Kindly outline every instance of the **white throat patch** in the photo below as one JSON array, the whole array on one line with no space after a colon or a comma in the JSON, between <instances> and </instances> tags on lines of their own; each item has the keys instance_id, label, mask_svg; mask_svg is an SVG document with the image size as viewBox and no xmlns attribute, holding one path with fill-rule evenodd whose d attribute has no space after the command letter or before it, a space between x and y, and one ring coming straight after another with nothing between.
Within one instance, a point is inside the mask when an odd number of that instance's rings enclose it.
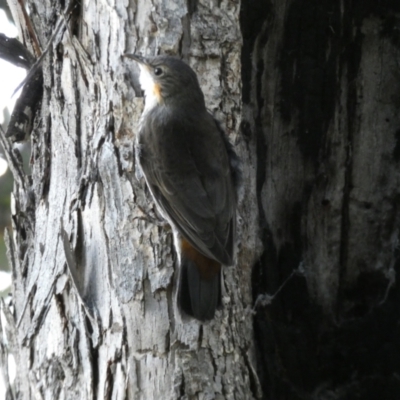
<instances>
[{"instance_id":1,"label":"white throat patch","mask_svg":"<svg viewBox=\"0 0 400 400\"><path fill-rule=\"evenodd\" d=\"M144 115L148 112L160 102L160 98L159 93L156 88L156 84L147 66L139 64L140 71L140 75L139 80L141 87L145 94L145 107L143 113Z\"/></svg>"}]
</instances>

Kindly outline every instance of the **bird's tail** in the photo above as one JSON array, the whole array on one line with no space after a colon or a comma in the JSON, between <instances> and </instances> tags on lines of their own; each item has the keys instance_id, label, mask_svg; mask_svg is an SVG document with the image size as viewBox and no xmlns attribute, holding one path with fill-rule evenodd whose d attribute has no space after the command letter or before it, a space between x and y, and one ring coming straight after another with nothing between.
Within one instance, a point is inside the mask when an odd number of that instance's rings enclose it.
<instances>
[{"instance_id":1,"label":"bird's tail","mask_svg":"<svg viewBox=\"0 0 400 400\"><path fill-rule=\"evenodd\" d=\"M221 305L221 264L218 262L205 256L199 252L186 240L182 240L181 245L181 262L178 295L178 306L184 313L202 321L213 319L216 309Z\"/></svg>"}]
</instances>

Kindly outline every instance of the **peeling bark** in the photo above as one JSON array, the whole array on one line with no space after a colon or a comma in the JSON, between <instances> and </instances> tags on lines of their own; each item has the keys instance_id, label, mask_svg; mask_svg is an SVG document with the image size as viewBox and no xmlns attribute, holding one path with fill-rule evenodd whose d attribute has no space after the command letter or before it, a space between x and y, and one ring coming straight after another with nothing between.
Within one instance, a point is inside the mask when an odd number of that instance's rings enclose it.
<instances>
[{"instance_id":1,"label":"peeling bark","mask_svg":"<svg viewBox=\"0 0 400 400\"><path fill-rule=\"evenodd\" d=\"M395 276L400 267L399 237L400 161L399 96L400 6L395 2L313 0L263 1L152 1L108 2L87 0L77 4L68 20L68 29L56 38L44 62L44 95L32 135L32 177L23 174L17 153L0 134L15 179L12 232L6 238L14 285L12 307L3 304L1 360L5 360L9 351L15 356L18 374L14 387L14 398L235 399L399 399L399 287ZM180 55L196 70L208 106L222 124L241 161L241 177L238 192L238 233L237 266L224 269L224 306L211 323L201 325L194 321L182 321L175 307L176 262L170 229L159 220L143 179L136 172L133 145L143 104L135 68L120 57L124 52L151 55L162 53ZM68 4L34 0L29 2L30 14L39 44L44 48ZM22 17L19 32L32 52L34 43Z\"/></svg>"},{"instance_id":2,"label":"peeling bark","mask_svg":"<svg viewBox=\"0 0 400 400\"><path fill-rule=\"evenodd\" d=\"M71 16L62 16L64 1L29 1L30 15L40 46L45 47L60 18L69 18L66 31L54 41L43 63L44 89L42 104L32 134L32 177L22 175L15 181L12 235L8 238L9 257L13 273L13 316L8 323L15 333L14 345L8 350L16 355L18 375L14 387L15 398L88 399L92 398L139 399L235 399L260 398L261 391L256 372L252 333L251 291L250 284L251 267L260 250L257 240L257 216L255 212L254 159L240 135L241 106L239 1L188 2L134 1L127 2L84 1L76 3ZM242 172L246 181L239 194L239 237L237 267L224 269L225 292L222 309L211 323L202 325L195 321L182 322L175 306L176 262L170 228L154 220L157 216L144 180L135 176L134 141L143 104L137 80L137 71L120 56L127 51L149 55L161 53L182 55L198 74L208 106L224 126L229 139L245 165ZM27 30L20 18L20 30L27 39ZM19 171L18 160L13 167Z\"/></svg>"}]
</instances>

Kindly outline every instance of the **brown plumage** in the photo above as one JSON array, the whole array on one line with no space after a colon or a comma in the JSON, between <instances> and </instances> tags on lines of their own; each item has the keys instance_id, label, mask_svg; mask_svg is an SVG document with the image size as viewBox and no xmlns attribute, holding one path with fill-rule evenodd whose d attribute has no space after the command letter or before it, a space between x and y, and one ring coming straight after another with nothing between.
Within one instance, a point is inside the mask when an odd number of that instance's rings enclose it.
<instances>
[{"instance_id":1,"label":"brown plumage","mask_svg":"<svg viewBox=\"0 0 400 400\"><path fill-rule=\"evenodd\" d=\"M178 305L183 312L201 320L213 319L217 306L221 304L221 264L230 266L233 262L235 237L235 218L236 202L230 160L226 142L217 123L205 107L204 98L193 70L183 62L174 58L162 56L147 59L137 56L129 56L139 62L141 73L140 81L146 97L145 109L141 120L137 146L139 161L149 188L162 213L178 233L176 246L180 254L181 268L178 295Z\"/></svg>"}]
</instances>

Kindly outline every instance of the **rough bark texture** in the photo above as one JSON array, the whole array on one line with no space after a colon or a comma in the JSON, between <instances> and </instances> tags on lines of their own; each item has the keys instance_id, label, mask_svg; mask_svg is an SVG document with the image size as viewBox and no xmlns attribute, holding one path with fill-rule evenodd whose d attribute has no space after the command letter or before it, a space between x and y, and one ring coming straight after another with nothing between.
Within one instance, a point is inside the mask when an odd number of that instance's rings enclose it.
<instances>
[{"instance_id":1,"label":"rough bark texture","mask_svg":"<svg viewBox=\"0 0 400 400\"><path fill-rule=\"evenodd\" d=\"M399 269L400 131L399 99L400 7L397 1L335 0L241 1L199 1L161 1L113 2L86 0L76 6L66 32L57 36L44 65L44 96L32 138L32 179L21 173L16 156L8 149L16 181L14 193L13 232L7 243L14 276L14 308L3 307L3 323L19 372L15 386L16 398L239 399L400 399L399 315L400 289L395 276ZM175 258L169 229L150 220L157 217L143 181L135 178L133 142L143 104L134 67L120 58L122 53L131 52L181 54L197 71L209 107L221 121L242 162L238 223L239 235L237 268L225 268L224 310L208 325L181 321L174 307ZM59 18L63 2L30 1L31 16L42 47L46 44ZM255 371L251 307L253 303L257 375ZM1 359L6 359L7 346L1 345ZM29 33L22 27L21 34L29 44Z\"/></svg>"},{"instance_id":2,"label":"rough bark texture","mask_svg":"<svg viewBox=\"0 0 400 400\"><path fill-rule=\"evenodd\" d=\"M243 1L241 23L244 43L242 59L244 125L250 137L256 138L258 159L257 186L264 252L254 270L253 281L254 298L259 300L255 322L256 344L264 396L269 399L400 399L400 357L399 305L400 287L396 279L400 266L399 237L400 210L399 129L400 124L399 105L400 7L397 1L369 1L293 0L276 2ZM258 298L261 294L278 292L275 298Z\"/></svg>"},{"instance_id":3,"label":"rough bark texture","mask_svg":"<svg viewBox=\"0 0 400 400\"><path fill-rule=\"evenodd\" d=\"M256 236L258 220L255 195L254 154L239 136L241 109L240 61L241 43L238 1L88 1L76 2L71 15L63 15L64 1L33 0L29 2L30 17L42 48L46 45L60 19L69 18L68 29L56 36L44 63L44 92L41 107L32 136L32 177L24 176L9 149L9 157L16 174L13 202L13 232L8 237L9 257L13 273L13 313L3 306L7 319L4 330L10 338L10 351L15 355L18 373L14 393L16 398L71 399L215 399L243 399L260 397L253 345L251 304L251 268L257 256ZM209 107L225 126L228 137L246 166L243 170L244 185L239 191L239 235L237 267L224 269L225 292L222 309L213 322L201 325L195 321L182 322L175 308L175 257L170 229L153 222L154 208L144 182L136 178L133 144L143 104L134 65L120 56L125 52L137 52L147 56L160 53L181 54L196 70ZM28 45L31 37L23 25L20 32Z\"/></svg>"}]
</instances>

